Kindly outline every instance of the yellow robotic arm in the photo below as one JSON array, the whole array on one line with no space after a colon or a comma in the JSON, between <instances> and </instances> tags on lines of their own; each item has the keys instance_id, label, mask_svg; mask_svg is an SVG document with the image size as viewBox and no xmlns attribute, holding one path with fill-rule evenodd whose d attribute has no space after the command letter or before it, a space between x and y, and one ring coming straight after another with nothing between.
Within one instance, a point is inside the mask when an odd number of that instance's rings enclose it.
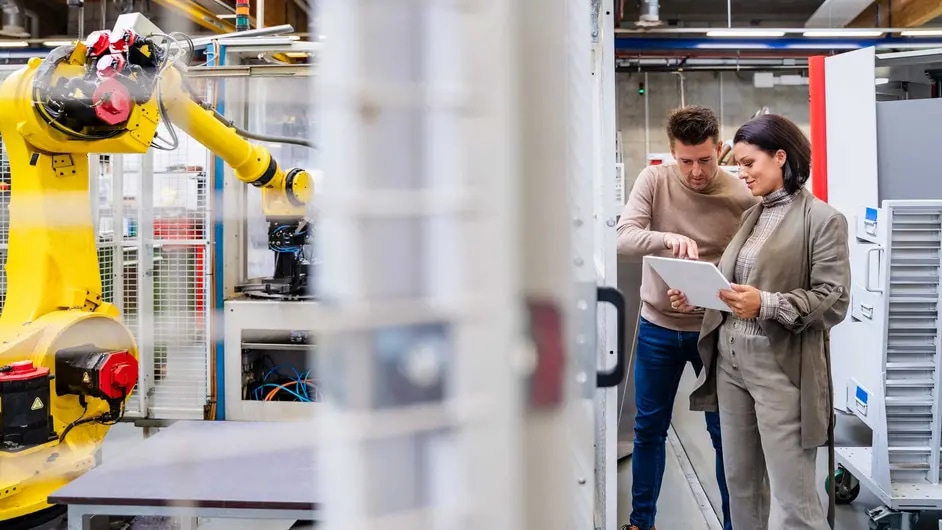
<instances>
[{"instance_id":1,"label":"yellow robotic arm","mask_svg":"<svg viewBox=\"0 0 942 530\"><path fill-rule=\"evenodd\" d=\"M10 191L6 297L0 319L0 525L48 512L48 495L92 466L108 427L121 418L125 402L138 381L138 352L134 336L122 322L115 306L104 301L90 201L88 153L142 153L154 146L159 122L171 122L233 166L237 178L261 189L274 252L289 257L309 237L304 209L312 194L311 176L304 170L281 168L267 149L249 142L190 91L175 61L186 36L160 35L142 36L127 28L114 32L94 32L86 41L56 49L43 59L35 58L0 84L0 131L14 177ZM293 280L289 289L299 289Z\"/></svg>"},{"instance_id":2,"label":"yellow robotic arm","mask_svg":"<svg viewBox=\"0 0 942 530\"><path fill-rule=\"evenodd\" d=\"M180 72L171 67L162 77L160 86L169 116L173 122L198 141L224 160L234 169L236 177L246 183L261 188L263 213L269 218L294 219L304 217L312 190L311 176L305 171L299 169L283 170L265 148L248 142L221 120L214 110L205 108L187 89Z\"/></svg>"}]
</instances>

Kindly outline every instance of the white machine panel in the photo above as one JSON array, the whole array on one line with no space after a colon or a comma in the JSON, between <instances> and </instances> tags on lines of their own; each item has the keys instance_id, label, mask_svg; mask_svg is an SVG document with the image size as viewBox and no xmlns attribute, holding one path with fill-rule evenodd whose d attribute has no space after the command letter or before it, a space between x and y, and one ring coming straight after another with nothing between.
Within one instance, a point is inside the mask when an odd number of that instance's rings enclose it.
<instances>
[{"instance_id":1,"label":"white machine panel","mask_svg":"<svg viewBox=\"0 0 942 530\"><path fill-rule=\"evenodd\" d=\"M866 336L880 338L860 345L851 377L847 381L848 409L873 429L872 471L875 478L884 477L884 490L891 483L923 484L939 482L940 452L940 392L942 388L942 353L940 349L940 274L942 267L942 201L884 201L882 209L866 208L858 218L856 234L864 251L854 258L862 260L863 275L855 278L852 294L851 321L864 329Z\"/></svg>"},{"instance_id":2,"label":"white machine panel","mask_svg":"<svg viewBox=\"0 0 942 530\"><path fill-rule=\"evenodd\" d=\"M828 202L845 215L852 230L856 223L855 217L864 207L878 204L877 123L876 118L875 49L868 48L828 57L826 61L826 94L828 153ZM877 338L867 336L858 323L849 318L845 322L835 327L831 333L832 357L832 376L836 388L842 388L849 381L851 368L858 360L859 350ZM863 263L860 257L867 250L851 240L852 274L854 279L861 278ZM835 392L835 408L842 410L849 408L844 393Z\"/></svg>"}]
</instances>

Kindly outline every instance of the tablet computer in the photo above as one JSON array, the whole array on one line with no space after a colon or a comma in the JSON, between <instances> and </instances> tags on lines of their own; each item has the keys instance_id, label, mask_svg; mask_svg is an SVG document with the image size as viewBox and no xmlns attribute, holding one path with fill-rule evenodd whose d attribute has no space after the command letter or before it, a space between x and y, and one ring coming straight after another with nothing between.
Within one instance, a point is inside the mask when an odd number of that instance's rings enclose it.
<instances>
[{"instance_id":1,"label":"tablet computer","mask_svg":"<svg viewBox=\"0 0 942 530\"><path fill-rule=\"evenodd\" d=\"M716 266L709 262L663 257L645 256L644 260L663 280L672 289L679 290L685 294L690 305L697 307L706 308L729 312L729 308L718 296L719 291L725 289L732 289L730 283Z\"/></svg>"}]
</instances>

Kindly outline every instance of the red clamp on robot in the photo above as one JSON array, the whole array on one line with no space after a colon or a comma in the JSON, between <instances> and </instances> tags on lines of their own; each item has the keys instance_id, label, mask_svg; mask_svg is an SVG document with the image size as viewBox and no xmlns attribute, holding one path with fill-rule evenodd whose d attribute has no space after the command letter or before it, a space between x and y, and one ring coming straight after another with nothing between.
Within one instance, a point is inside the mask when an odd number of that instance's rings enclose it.
<instances>
[{"instance_id":1,"label":"red clamp on robot","mask_svg":"<svg viewBox=\"0 0 942 530\"><path fill-rule=\"evenodd\" d=\"M98 57L109 51L111 44L111 40L110 31L106 30L92 32L86 39L84 43L87 49L87 55L93 57Z\"/></svg>"},{"instance_id":2,"label":"red clamp on robot","mask_svg":"<svg viewBox=\"0 0 942 530\"><path fill-rule=\"evenodd\" d=\"M85 345L60 350L55 353L56 392L58 396L70 395L88 396L105 400L114 406L122 401L130 394L137 382L138 374L138 361L127 351L114 351L97 348L91 345Z\"/></svg>"},{"instance_id":3,"label":"red clamp on robot","mask_svg":"<svg viewBox=\"0 0 942 530\"><path fill-rule=\"evenodd\" d=\"M137 34L129 29L126 29L119 34L110 34L110 38L109 42L111 51L125 53L136 43L138 38Z\"/></svg>"}]
</instances>

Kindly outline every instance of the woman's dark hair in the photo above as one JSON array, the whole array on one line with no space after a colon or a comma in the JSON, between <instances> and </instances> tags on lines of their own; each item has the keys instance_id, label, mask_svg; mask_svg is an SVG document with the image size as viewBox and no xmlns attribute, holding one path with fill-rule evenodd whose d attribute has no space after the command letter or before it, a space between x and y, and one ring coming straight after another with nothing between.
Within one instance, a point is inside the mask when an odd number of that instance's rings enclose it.
<instances>
[{"instance_id":1,"label":"woman's dark hair","mask_svg":"<svg viewBox=\"0 0 942 530\"><path fill-rule=\"evenodd\" d=\"M810 177L811 147L808 139L798 126L788 119L778 115L768 114L759 116L742 125L733 137L733 144L744 142L755 146L773 157L778 150L784 151L786 155L786 161L783 167L784 187L787 193L795 193L803 187Z\"/></svg>"}]
</instances>

